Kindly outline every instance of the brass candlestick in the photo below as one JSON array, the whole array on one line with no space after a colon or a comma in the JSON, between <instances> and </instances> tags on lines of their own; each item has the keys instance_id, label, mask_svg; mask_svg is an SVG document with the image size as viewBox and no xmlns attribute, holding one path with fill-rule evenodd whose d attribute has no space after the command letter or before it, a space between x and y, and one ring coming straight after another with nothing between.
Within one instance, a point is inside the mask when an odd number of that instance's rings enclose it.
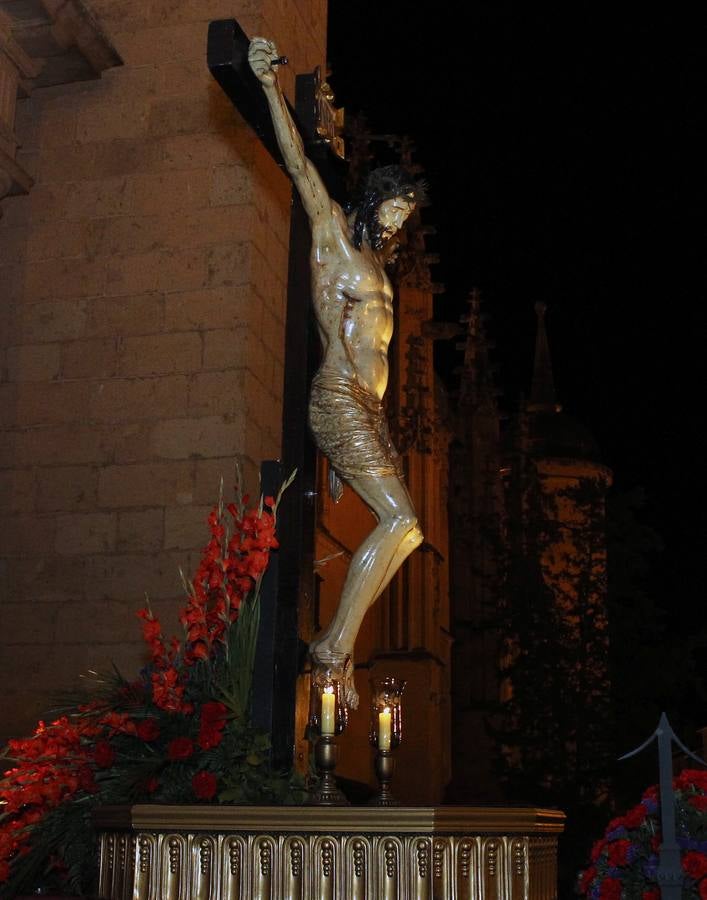
<instances>
[{"instance_id":1,"label":"brass candlestick","mask_svg":"<svg viewBox=\"0 0 707 900\"><path fill-rule=\"evenodd\" d=\"M315 748L315 763L319 779L317 785L310 793L309 804L314 805L336 806L349 805L348 801L338 787L334 775L337 759L337 749L334 735L321 735L317 741Z\"/></svg>"},{"instance_id":2,"label":"brass candlestick","mask_svg":"<svg viewBox=\"0 0 707 900\"><path fill-rule=\"evenodd\" d=\"M395 766L392 751L379 749L376 753L374 760L374 768L379 784L379 791L369 802L370 805L382 806L396 806L400 805L399 801L393 796L390 786Z\"/></svg>"},{"instance_id":3,"label":"brass candlestick","mask_svg":"<svg viewBox=\"0 0 707 900\"><path fill-rule=\"evenodd\" d=\"M400 743L402 736L402 707L401 700L406 681L389 676L371 683L371 692L372 700L369 739L376 752L374 760L374 769L379 785L379 792L369 801L369 805L382 806L397 806L400 802L393 796L390 786L395 767L392 752Z\"/></svg>"},{"instance_id":4,"label":"brass candlestick","mask_svg":"<svg viewBox=\"0 0 707 900\"><path fill-rule=\"evenodd\" d=\"M317 737L314 749L314 759L318 777L316 784L310 791L308 803L312 805L348 805L348 801L338 787L334 775L337 759L336 735L343 733L347 723L347 709L344 701L341 681L334 676L331 670L315 669L312 674L310 698L309 734Z\"/></svg>"}]
</instances>

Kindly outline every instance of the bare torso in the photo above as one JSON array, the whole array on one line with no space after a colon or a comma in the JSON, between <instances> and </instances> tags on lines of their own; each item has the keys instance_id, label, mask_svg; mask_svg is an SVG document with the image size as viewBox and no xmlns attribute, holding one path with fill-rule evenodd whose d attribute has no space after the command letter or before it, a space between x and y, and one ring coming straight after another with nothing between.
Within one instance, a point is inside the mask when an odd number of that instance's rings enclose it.
<instances>
[{"instance_id":1,"label":"bare torso","mask_svg":"<svg viewBox=\"0 0 707 900\"><path fill-rule=\"evenodd\" d=\"M387 586L408 555L424 540L385 423L382 401L388 379L387 352L393 329L392 287L384 271L384 249L414 209L419 191L400 167L385 167L371 173L369 202L380 196L375 215L380 232L372 241L364 226L360 250L353 245L350 224L338 204L332 201L316 168L305 155L303 143L284 100L275 69L282 62L274 44L263 37L251 40L248 57L251 69L264 88L278 145L312 227L312 297L323 349L323 362L312 383L309 406L310 425L318 447L376 516L377 525L353 553L336 612L328 628L309 645L315 671L344 682L346 706L356 708L358 699L353 682L353 648L365 612Z\"/></svg>"},{"instance_id":2,"label":"bare torso","mask_svg":"<svg viewBox=\"0 0 707 900\"><path fill-rule=\"evenodd\" d=\"M356 380L362 388L382 399L387 385L388 377L387 351L393 330L392 288L379 255L365 243L359 251L352 244L346 219L338 204L332 204L332 217L313 229L311 262L313 302L323 348L322 369L332 370Z\"/></svg>"}]
</instances>

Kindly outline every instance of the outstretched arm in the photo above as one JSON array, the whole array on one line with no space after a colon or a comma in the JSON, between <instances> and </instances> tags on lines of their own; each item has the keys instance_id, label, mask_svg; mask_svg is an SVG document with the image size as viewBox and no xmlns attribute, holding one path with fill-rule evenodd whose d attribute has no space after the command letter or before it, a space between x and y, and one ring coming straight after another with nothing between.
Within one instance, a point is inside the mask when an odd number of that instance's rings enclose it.
<instances>
[{"instance_id":1,"label":"outstretched arm","mask_svg":"<svg viewBox=\"0 0 707 900\"><path fill-rule=\"evenodd\" d=\"M263 38L254 38L250 44L248 57L251 68L263 87L270 110L276 137L287 170L299 193L307 215L313 223L322 215L331 216L331 201L327 191L315 167L305 155L303 143L286 105L272 61L279 59L275 45L270 41Z\"/></svg>"}]
</instances>

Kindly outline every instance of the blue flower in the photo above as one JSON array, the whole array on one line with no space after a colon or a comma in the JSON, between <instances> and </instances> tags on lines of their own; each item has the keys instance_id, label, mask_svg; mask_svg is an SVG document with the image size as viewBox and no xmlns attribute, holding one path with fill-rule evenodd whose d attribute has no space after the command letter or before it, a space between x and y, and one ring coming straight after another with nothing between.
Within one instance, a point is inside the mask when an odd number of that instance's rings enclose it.
<instances>
[{"instance_id":1,"label":"blue flower","mask_svg":"<svg viewBox=\"0 0 707 900\"><path fill-rule=\"evenodd\" d=\"M616 878L621 878L622 873L622 869L618 867L607 867L607 873L606 873L609 877Z\"/></svg>"},{"instance_id":2,"label":"blue flower","mask_svg":"<svg viewBox=\"0 0 707 900\"><path fill-rule=\"evenodd\" d=\"M654 880L656 879L658 864L658 858L656 854L652 854L643 866L643 872L648 880Z\"/></svg>"}]
</instances>

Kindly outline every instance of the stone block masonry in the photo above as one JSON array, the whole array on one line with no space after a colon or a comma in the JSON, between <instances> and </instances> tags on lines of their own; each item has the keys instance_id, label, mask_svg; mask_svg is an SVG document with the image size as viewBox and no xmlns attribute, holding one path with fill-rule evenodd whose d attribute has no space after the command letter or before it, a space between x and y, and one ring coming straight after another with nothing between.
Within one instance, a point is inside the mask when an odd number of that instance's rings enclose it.
<instances>
[{"instance_id":1,"label":"stone block masonry","mask_svg":"<svg viewBox=\"0 0 707 900\"><path fill-rule=\"evenodd\" d=\"M82 670L117 664L129 674L143 662L139 623L133 615L147 592L167 631L174 631L181 590L178 569L193 570L206 537L204 518L224 476L228 491L238 458L253 489L260 460L280 456L290 186L207 72L205 54L208 21L235 16L247 33L272 35L291 60L282 77L292 100L294 76L325 63L326 3L317 0L89 0L90 9L125 64L105 71L99 80L37 89L16 108L17 161L36 182L28 195L4 198L0 223L0 599L4 630L1 657L4 689L0 706L0 739L25 732L47 706L52 691L75 685Z\"/></svg>"}]
</instances>

